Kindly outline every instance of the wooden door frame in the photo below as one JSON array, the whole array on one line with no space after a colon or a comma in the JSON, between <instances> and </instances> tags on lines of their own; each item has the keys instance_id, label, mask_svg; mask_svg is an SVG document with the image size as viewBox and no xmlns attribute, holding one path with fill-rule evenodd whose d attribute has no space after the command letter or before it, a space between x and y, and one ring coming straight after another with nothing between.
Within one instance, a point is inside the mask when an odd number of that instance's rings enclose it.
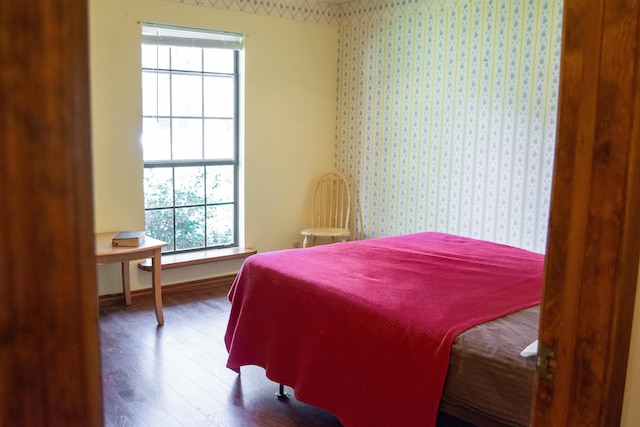
<instances>
[{"instance_id":1,"label":"wooden door frame","mask_svg":"<svg viewBox=\"0 0 640 427\"><path fill-rule=\"evenodd\" d=\"M30 2L0 2L0 138L0 196L4 204L0 210L0 309L0 375L9 381L0 382L0 424L32 426L47 425L102 425L96 273L93 257L93 207L91 189L90 118L89 111L87 2L68 0L33 0ZM557 349L556 381L536 380L533 423L547 426L592 425L617 425L620 418L638 264L638 225L640 184L638 177L638 57L638 1L565 0L558 139L540 336L541 344Z\"/></svg>"},{"instance_id":2,"label":"wooden door frame","mask_svg":"<svg viewBox=\"0 0 640 427\"><path fill-rule=\"evenodd\" d=\"M541 345L555 351L557 360L550 362L555 380L536 378L533 424L539 426L617 426L620 422L637 280L640 249L640 153L639 146L640 106L638 64L640 6L637 0L565 0L557 141L545 273L545 280L539 337Z\"/></svg>"},{"instance_id":3,"label":"wooden door frame","mask_svg":"<svg viewBox=\"0 0 640 427\"><path fill-rule=\"evenodd\" d=\"M0 201L0 369L0 426L102 426L102 412L96 270L94 258L94 239L90 131L87 2L71 0L0 1Z\"/></svg>"}]
</instances>

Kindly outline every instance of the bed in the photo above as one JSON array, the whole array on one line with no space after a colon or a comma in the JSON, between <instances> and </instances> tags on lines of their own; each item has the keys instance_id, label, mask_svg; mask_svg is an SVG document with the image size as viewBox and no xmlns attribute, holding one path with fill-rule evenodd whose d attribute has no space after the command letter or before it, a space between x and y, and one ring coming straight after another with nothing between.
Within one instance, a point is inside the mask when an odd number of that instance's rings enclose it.
<instances>
[{"instance_id":1,"label":"bed","mask_svg":"<svg viewBox=\"0 0 640 427\"><path fill-rule=\"evenodd\" d=\"M543 255L504 245L442 233L425 232L405 235L257 254L246 259L230 290L231 311L225 341L229 354L227 366L239 373L242 365L257 365L263 367L269 379L292 387L299 400L333 412L344 426L434 426L440 410L480 425L527 425L530 407L535 361L519 354L524 347L536 339L544 259Z\"/></svg>"}]
</instances>

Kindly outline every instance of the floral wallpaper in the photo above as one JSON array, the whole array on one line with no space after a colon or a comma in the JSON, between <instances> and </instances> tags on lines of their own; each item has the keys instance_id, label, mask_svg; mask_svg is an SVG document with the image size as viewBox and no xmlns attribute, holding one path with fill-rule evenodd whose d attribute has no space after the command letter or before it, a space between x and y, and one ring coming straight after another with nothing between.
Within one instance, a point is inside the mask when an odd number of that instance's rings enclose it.
<instances>
[{"instance_id":1,"label":"floral wallpaper","mask_svg":"<svg viewBox=\"0 0 640 427\"><path fill-rule=\"evenodd\" d=\"M430 230L447 232L509 244L540 252L545 252L555 142L562 22L562 0L451 0L437 1L354 2L345 5L339 27L338 102L336 140L336 165L352 182L361 212L361 229L366 238Z\"/></svg>"},{"instance_id":2,"label":"floral wallpaper","mask_svg":"<svg viewBox=\"0 0 640 427\"><path fill-rule=\"evenodd\" d=\"M356 225L361 237L367 238L430 230L454 233L513 245L540 252L545 252L555 141L562 25L562 0L360 0L339 4L310 0L169 0L296 20L339 26L336 146L336 168L350 178L356 198Z\"/></svg>"}]
</instances>

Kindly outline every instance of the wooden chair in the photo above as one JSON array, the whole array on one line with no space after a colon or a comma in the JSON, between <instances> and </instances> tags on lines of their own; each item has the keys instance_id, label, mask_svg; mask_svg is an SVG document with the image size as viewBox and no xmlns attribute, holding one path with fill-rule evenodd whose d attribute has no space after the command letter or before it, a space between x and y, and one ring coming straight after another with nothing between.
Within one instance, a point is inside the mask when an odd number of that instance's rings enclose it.
<instances>
[{"instance_id":1,"label":"wooden chair","mask_svg":"<svg viewBox=\"0 0 640 427\"><path fill-rule=\"evenodd\" d=\"M351 195L348 183L342 174L330 172L321 176L316 183L312 196L311 211L312 209L311 223L310 227L301 231L301 233L304 237L303 248L307 248L309 244L313 245L317 237L328 237L332 238L334 242L339 239L343 242L347 240L351 235L351 230L349 225L351 210Z\"/></svg>"}]
</instances>

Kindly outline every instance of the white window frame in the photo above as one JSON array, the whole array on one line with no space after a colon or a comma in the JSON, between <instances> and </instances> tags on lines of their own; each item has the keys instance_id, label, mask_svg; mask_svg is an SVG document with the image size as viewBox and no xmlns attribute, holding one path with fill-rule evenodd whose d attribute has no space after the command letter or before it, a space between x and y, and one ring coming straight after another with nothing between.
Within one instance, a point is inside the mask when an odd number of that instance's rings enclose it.
<instances>
[{"instance_id":1,"label":"white window frame","mask_svg":"<svg viewBox=\"0 0 640 427\"><path fill-rule=\"evenodd\" d=\"M163 249L163 253L173 253L239 246L239 193L239 172L240 74L239 68L240 60L240 51L243 47L243 39L240 34L182 27L151 23L142 23L142 45L165 46L172 48L186 47L224 49L234 50L234 68L232 73L209 72L203 69L201 73L203 78L214 75L221 77L227 76L233 78L235 104L233 114L233 155L228 158L206 158L203 150L202 158L152 160L145 158L144 163L145 171L154 168L171 168L174 179L177 168L229 166L233 167L233 196L232 203L211 203L207 202L206 177L203 186L204 201L201 205L185 206L176 205L175 188L175 180L172 180L171 196L172 200L171 206L165 204L162 208L154 207L147 207L145 190L145 218L154 210L171 210L173 220L169 227L173 232L171 236L153 236L147 223L147 232L153 237L169 240L169 246ZM180 241L177 211L186 208L202 208L205 213L201 226L204 230L204 240L202 245L185 247ZM233 205L233 227L231 240L226 240L221 244L215 243L208 229L207 211L221 205ZM171 69L160 69L157 63L155 69L142 68L142 74L152 72L163 73L171 78L175 75L186 74L182 71ZM143 120L154 119L170 120L171 124L176 117L172 114L151 114L143 113ZM203 108L201 121L215 119L215 117L206 117ZM173 144L173 132L170 131L170 144ZM205 137L203 132L203 146Z\"/></svg>"}]
</instances>

